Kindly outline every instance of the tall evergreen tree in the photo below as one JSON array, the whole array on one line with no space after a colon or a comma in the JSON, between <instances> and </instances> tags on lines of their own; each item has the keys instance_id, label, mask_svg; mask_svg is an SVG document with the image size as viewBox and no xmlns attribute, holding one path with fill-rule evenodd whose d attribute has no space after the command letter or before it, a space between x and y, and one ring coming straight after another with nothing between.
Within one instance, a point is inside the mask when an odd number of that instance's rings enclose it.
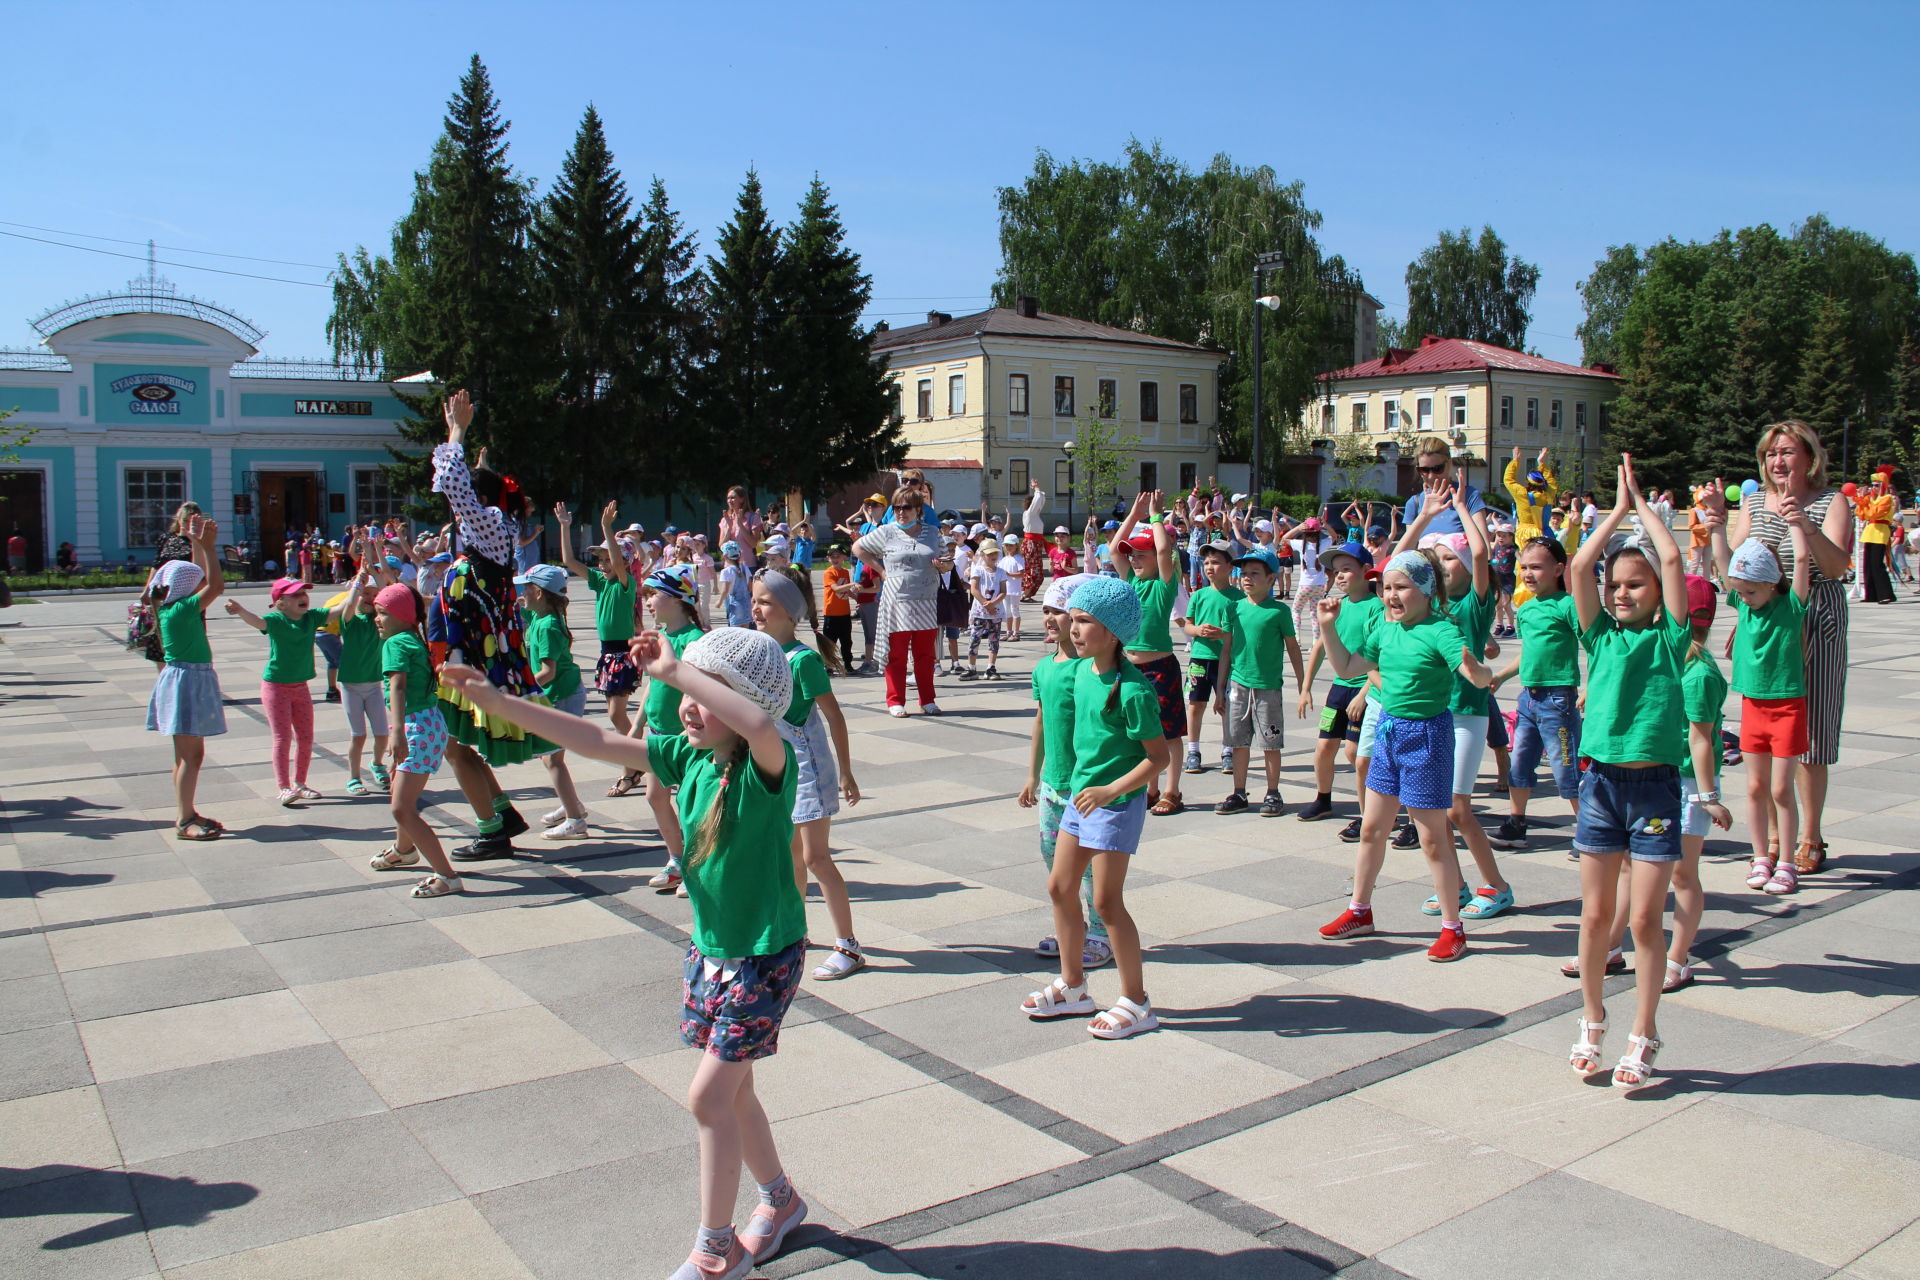
<instances>
[{"instance_id":1,"label":"tall evergreen tree","mask_svg":"<svg viewBox=\"0 0 1920 1280\"><path fill-rule=\"evenodd\" d=\"M707 279L697 268L698 249L669 200L664 181L654 177L642 215L644 249L639 310L646 320L646 338L639 351L634 371L640 407L638 421L651 438L648 457L654 471L646 488L665 497L671 518L673 497L680 492L683 477L695 477L711 452L706 432L697 423L712 345L707 313Z\"/></svg>"},{"instance_id":2,"label":"tall evergreen tree","mask_svg":"<svg viewBox=\"0 0 1920 1280\"><path fill-rule=\"evenodd\" d=\"M1689 438L1693 423L1684 409L1691 399L1691 388L1671 369L1666 345L1657 334L1648 333L1643 339L1639 357L1627 374L1620 395L1612 404L1611 423L1605 448L1633 455L1636 475L1643 485L1682 488L1688 484ZM1597 490L1606 490L1604 464L1600 481L1592 486Z\"/></svg>"},{"instance_id":3,"label":"tall evergreen tree","mask_svg":"<svg viewBox=\"0 0 1920 1280\"><path fill-rule=\"evenodd\" d=\"M403 438L426 448L445 438L439 412L445 393L459 386L470 389L480 410L470 441L493 446L497 461L539 485L541 446L547 430L541 388L551 369L549 325L535 303L534 272L528 241L532 209L531 183L515 172L507 156L509 122L502 117L486 68L475 54L447 108L443 129L425 168L416 174L413 205L395 226L388 255L373 256L363 247L340 257L333 278L334 309L327 326L336 358L397 376L430 370L440 387L426 395L401 395L415 416L399 425ZM390 475L399 490L424 500L429 490L430 461L395 450Z\"/></svg>"},{"instance_id":4,"label":"tall evergreen tree","mask_svg":"<svg viewBox=\"0 0 1920 1280\"><path fill-rule=\"evenodd\" d=\"M768 217L757 172L749 171L740 191L733 217L721 230L707 270L710 287L708 306L713 346L701 389L700 420L705 427L706 445L685 477L689 486L717 498L732 483L745 482L753 494L779 482L772 469L785 453L785 443L770 432L779 415L779 372L781 235Z\"/></svg>"},{"instance_id":5,"label":"tall evergreen tree","mask_svg":"<svg viewBox=\"0 0 1920 1280\"><path fill-rule=\"evenodd\" d=\"M643 265L646 253L640 220L633 215L626 185L614 162L598 112L589 105L555 183L537 210L531 237L542 300L554 323L558 366L551 387L554 428L542 452L542 471L554 488L543 496L562 497L590 514L612 495L640 490L650 478L649 455L652 438L639 421L643 351L660 327L645 314Z\"/></svg>"},{"instance_id":6,"label":"tall evergreen tree","mask_svg":"<svg viewBox=\"0 0 1920 1280\"><path fill-rule=\"evenodd\" d=\"M1795 415L1814 427L1838 464L1834 473L1842 479L1853 478L1845 473L1851 463L1846 437L1851 425L1864 425L1860 412L1860 394L1848 341L1848 317L1844 306L1831 298L1822 302L1791 395Z\"/></svg>"},{"instance_id":7,"label":"tall evergreen tree","mask_svg":"<svg viewBox=\"0 0 1920 1280\"><path fill-rule=\"evenodd\" d=\"M870 279L861 269L859 257L844 245L844 229L824 183L815 175L800 206L798 220L785 232L779 291L780 328L777 354L779 393L779 457L770 479L809 496L822 495L855 476L899 464L905 453L900 427L891 417L891 386L884 362L874 359L870 334L860 321L870 298Z\"/></svg>"},{"instance_id":8,"label":"tall evergreen tree","mask_svg":"<svg viewBox=\"0 0 1920 1280\"><path fill-rule=\"evenodd\" d=\"M1760 428L1784 416L1785 389L1781 367L1773 358L1766 338L1765 323L1752 311L1740 320L1732 350L1706 399L1706 414L1692 440L1693 476L1751 477L1755 465L1754 448Z\"/></svg>"},{"instance_id":9,"label":"tall evergreen tree","mask_svg":"<svg viewBox=\"0 0 1920 1280\"><path fill-rule=\"evenodd\" d=\"M1888 406L1877 441L1880 450L1869 456L1879 461L1890 461L1901 469L1901 488L1911 489L1920 474L1920 344L1909 334L1897 348L1892 368L1884 375L1888 393Z\"/></svg>"}]
</instances>

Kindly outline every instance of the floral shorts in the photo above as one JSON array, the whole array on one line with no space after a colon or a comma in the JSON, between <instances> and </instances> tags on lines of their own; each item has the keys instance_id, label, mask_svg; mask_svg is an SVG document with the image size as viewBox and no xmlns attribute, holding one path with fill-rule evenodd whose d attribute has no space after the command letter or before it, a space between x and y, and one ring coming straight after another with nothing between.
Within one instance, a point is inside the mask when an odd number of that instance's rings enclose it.
<instances>
[{"instance_id":1,"label":"floral shorts","mask_svg":"<svg viewBox=\"0 0 1920 1280\"><path fill-rule=\"evenodd\" d=\"M799 987L806 948L804 939L779 952L718 963L736 966L728 978L709 971L709 959L690 946L684 967L681 1033L684 1042L727 1062L752 1061L775 1054L780 1025Z\"/></svg>"}]
</instances>

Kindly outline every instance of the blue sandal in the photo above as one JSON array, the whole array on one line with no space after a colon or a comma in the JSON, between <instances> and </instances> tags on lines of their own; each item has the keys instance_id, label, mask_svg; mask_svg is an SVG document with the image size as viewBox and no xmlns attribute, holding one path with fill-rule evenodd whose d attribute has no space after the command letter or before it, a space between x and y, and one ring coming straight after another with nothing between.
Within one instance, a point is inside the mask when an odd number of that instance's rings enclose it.
<instances>
[{"instance_id":1,"label":"blue sandal","mask_svg":"<svg viewBox=\"0 0 1920 1280\"><path fill-rule=\"evenodd\" d=\"M348 795L357 797L367 794L368 789L360 778L354 777L345 785L345 790Z\"/></svg>"},{"instance_id":2,"label":"blue sandal","mask_svg":"<svg viewBox=\"0 0 1920 1280\"><path fill-rule=\"evenodd\" d=\"M1461 914L1464 918L1479 920L1489 919L1500 915L1514 907L1515 901L1511 886L1497 890L1483 884L1476 892L1471 902L1463 906Z\"/></svg>"},{"instance_id":3,"label":"blue sandal","mask_svg":"<svg viewBox=\"0 0 1920 1280\"><path fill-rule=\"evenodd\" d=\"M1429 916L1437 916L1441 914L1437 893L1429 897L1422 906L1422 913ZM1459 904L1462 909L1462 915L1467 915L1465 909L1473 899L1474 894L1463 885L1460 891Z\"/></svg>"}]
</instances>

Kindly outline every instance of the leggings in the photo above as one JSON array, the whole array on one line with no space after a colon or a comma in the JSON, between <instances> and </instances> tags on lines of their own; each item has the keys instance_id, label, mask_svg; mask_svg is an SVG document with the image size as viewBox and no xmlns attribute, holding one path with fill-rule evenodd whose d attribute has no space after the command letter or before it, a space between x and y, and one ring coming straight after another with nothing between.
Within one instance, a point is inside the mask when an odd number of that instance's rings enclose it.
<instances>
[{"instance_id":1,"label":"leggings","mask_svg":"<svg viewBox=\"0 0 1920 1280\"><path fill-rule=\"evenodd\" d=\"M863 634L864 652L870 657L874 648L877 620L878 602L874 600L857 602L856 612Z\"/></svg>"},{"instance_id":2,"label":"leggings","mask_svg":"<svg viewBox=\"0 0 1920 1280\"><path fill-rule=\"evenodd\" d=\"M969 662L976 661L982 640L988 641L990 663L996 662L1000 645L1000 619L991 617L975 617L971 622L971 632L968 653Z\"/></svg>"},{"instance_id":3,"label":"leggings","mask_svg":"<svg viewBox=\"0 0 1920 1280\"><path fill-rule=\"evenodd\" d=\"M262 682L261 689L262 706L271 730L271 756L277 784L281 790L306 784L313 743L313 706L308 683Z\"/></svg>"},{"instance_id":4,"label":"leggings","mask_svg":"<svg viewBox=\"0 0 1920 1280\"><path fill-rule=\"evenodd\" d=\"M927 629L892 633L889 638L888 658L885 669L886 702L890 706L905 706L907 665L910 649L914 667L919 701L924 706L935 702L934 675L936 627Z\"/></svg>"},{"instance_id":5,"label":"leggings","mask_svg":"<svg viewBox=\"0 0 1920 1280\"><path fill-rule=\"evenodd\" d=\"M838 615L828 614L822 617L823 632L829 642L829 650L836 643L841 651L843 669L850 672L854 667L852 640L854 615L850 612Z\"/></svg>"}]
</instances>

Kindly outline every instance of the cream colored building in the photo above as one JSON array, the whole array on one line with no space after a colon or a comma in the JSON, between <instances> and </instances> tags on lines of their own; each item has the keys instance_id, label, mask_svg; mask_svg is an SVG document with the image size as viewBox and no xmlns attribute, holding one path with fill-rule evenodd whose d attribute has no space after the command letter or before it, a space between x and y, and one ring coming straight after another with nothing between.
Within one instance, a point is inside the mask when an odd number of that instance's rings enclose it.
<instances>
[{"instance_id":1,"label":"cream colored building","mask_svg":"<svg viewBox=\"0 0 1920 1280\"><path fill-rule=\"evenodd\" d=\"M1394 440L1408 446L1418 436L1438 435L1448 440L1456 461L1470 483L1495 494L1504 494L1501 476L1516 444L1529 461L1546 446L1563 487L1586 489L1612 477L1605 444L1611 405L1623 381L1609 366L1578 367L1480 342L1428 336L1415 349L1390 349L1380 357L1321 376L1322 395L1309 406L1303 426L1313 438L1337 442L1342 436L1361 435L1381 444Z\"/></svg>"},{"instance_id":2,"label":"cream colored building","mask_svg":"<svg viewBox=\"0 0 1920 1280\"><path fill-rule=\"evenodd\" d=\"M1096 418L1140 439L1117 486L1124 497L1139 489L1183 490L1213 474L1217 457L1217 376L1223 353L1132 331L1040 312L1032 298L1021 298L1015 308L996 308L963 317L931 312L926 323L879 331L872 345L889 362L910 465L941 468L949 477L978 468L979 495L956 493L950 480L935 490L940 507L1023 508L1032 478L1049 494L1048 524L1085 521L1090 497L1104 511L1116 495L1088 495L1073 452L1083 421Z\"/></svg>"}]
</instances>

